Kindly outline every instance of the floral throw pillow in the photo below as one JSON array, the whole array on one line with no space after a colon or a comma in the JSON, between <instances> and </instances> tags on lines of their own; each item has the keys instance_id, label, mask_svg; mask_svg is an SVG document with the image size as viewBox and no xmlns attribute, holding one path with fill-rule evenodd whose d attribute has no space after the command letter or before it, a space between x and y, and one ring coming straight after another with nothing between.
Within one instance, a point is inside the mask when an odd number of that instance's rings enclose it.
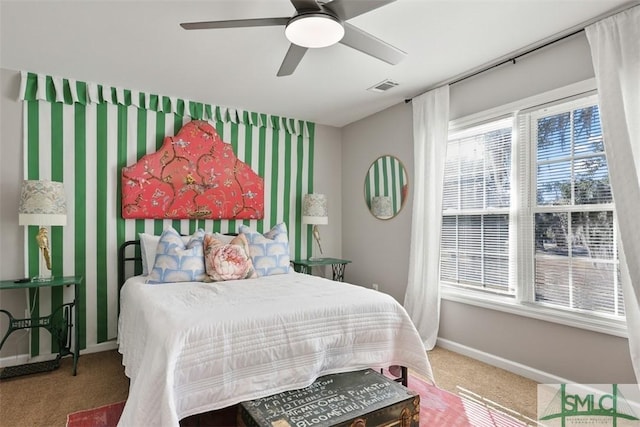
<instances>
[{"instance_id":1,"label":"floral throw pillow","mask_svg":"<svg viewBox=\"0 0 640 427\"><path fill-rule=\"evenodd\" d=\"M155 262L146 282L152 284L173 282L204 281L206 277L203 246L204 230L198 230L186 244L178 232L172 228L168 228L162 234L158 242L156 253Z\"/></svg>"},{"instance_id":2,"label":"floral throw pillow","mask_svg":"<svg viewBox=\"0 0 640 427\"><path fill-rule=\"evenodd\" d=\"M249 227L242 225L239 228L240 235L245 235L249 244L250 254L258 277L280 274L285 274L290 272L290 260L287 228L285 223L276 224L271 230L263 234L253 230Z\"/></svg>"},{"instance_id":3,"label":"floral throw pillow","mask_svg":"<svg viewBox=\"0 0 640 427\"><path fill-rule=\"evenodd\" d=\"M252 261L249 254L249 246L245 236L241 235L235 236L229 243L225 243L217 238L214 234L206 233L204 237L204 251L205 267L208 278L208 281L218 281L235 280L253 278L257 277Z\"/></svg>"}]
</instances>

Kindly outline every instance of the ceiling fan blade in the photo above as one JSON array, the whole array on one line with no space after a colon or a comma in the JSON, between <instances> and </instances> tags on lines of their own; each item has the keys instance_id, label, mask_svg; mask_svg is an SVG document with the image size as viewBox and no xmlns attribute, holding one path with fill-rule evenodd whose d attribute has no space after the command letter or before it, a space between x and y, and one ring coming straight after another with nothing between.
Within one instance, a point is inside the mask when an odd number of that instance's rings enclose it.
<instances>
[{"instance_id":1,"label":"ceiling fan blade","mask_svg":"<svg viewBox=\"0 0 640 427\"><path fill-rule=\"evenodd\" d=\"M342 20L345 21L396 1L396 0L334 0L323 5L323 7L331 11Z\"/></svg>"},{"instance_id":2,"label":"ceiling fan blade","mask_svg":"<svg viewBox=\"0 0 640 427\"><path fill-rule=\"evenodd\" d=\"M283 17L279 18L266 18L246 19L234 20L212 21L181 23L180 26L187 30L211 29L228 28L251 27L286 25L290 18L288 17Z\"/></svg>"},{"instance_id":3,"label":"ceiling fan blade","mask_svg":"<svg viewBox=\"0 0 640 427\"><path fill-rule=\"evenodd\" d=\"M290 0L293 5L298 13L305 11L319 11L322 9L321 8L316 1L317 0Z\"/></svg>"},{"instance_id":4,"label":"ceiling fan blade","mask_svg":"<svg viewBox=\"0 0 640 427\"><path fill-rule=\"evenodd\" d=\"M406 52L399 49L346 22L344 24L345 34L340 43L388 63L394 65L398 63L406 56Z\"/></svg>"},{"instance_id":5,"label":"ceiling fan blade","mask_svg":"<svg viewBox=\"0 0 640 427\"><path fill-rule=\"evenodd\" d=\"M308 48L296 45L292 43L289 48L281 65L277 73L277 77L291 75L295 70L306 52Z\"/></svg>"}]
</instances>

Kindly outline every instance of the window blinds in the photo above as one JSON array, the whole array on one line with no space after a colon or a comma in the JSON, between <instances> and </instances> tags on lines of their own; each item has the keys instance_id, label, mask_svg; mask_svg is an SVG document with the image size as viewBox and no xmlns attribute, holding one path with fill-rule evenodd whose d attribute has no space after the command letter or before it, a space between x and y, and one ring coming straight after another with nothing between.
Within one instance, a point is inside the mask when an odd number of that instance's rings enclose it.
<instances>
[{"instance_id":1,"label":"window blinds","mask_svg":"<svg viewBox=\"0 0 640 427\"><path fill-rule=\"evenodd\" d=\"M467 286L509 293L509 223L512 119L508 118L466 129L450 134L445 167L441 259L441 280Z\"/></svg>"}]
</instances>

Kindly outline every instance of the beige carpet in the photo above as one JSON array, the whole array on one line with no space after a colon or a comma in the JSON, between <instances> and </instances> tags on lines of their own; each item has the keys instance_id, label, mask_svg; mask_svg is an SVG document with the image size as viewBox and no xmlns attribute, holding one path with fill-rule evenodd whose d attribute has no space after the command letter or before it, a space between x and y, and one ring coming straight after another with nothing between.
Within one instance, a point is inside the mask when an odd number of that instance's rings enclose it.
<instances>
[{"instance_id":1,"label":"beige carpet","mask_svg":"<svg viewBox=\"0 0 640 427\"><path fill-rule=\"evenodd\" d=\"M116 350L80 356L77 376L71 376L72 359L64 358L60 368L53 372L38 374L0 381L0 425L16 427L25 426L65 426L67 414L125 400L128 393L128 380L121 365L121 357ZM453 393L460 394L461 389L466 389L480 396L512 409L534 419L536 411L536 383L516 375L440 348L435 348L429 354L438 386Z\"/></svg>"},{"instance_id":2,"label":"beige carpet","mask_svg":"<svg viewBox=\"0 0 640 427\"><path fill-rule=\"evenodd\" d=\"M537 409L537 383L526 378L444 349L436 347L433 351L428 352L437 385L444 390L457 394L474 394L479 395L481 400L493 402L510 409L529 419L535 420Z\"/></svg>"},{"instance_id":3,"label":"beige carpet","mask_svg":"<svg viewBox=\"0 0 640 427\"><path fill-rule=\"evenodd\" d=\"M78 363L77 376L72 376L72 358L64 358L56 371L19 377L0 381L0 426L25 427L65 426L68 413L121 401L127 399L129 382L124 373L120 354L115 351L108 351L80 356Z\"/></svg>"}]
</instances>

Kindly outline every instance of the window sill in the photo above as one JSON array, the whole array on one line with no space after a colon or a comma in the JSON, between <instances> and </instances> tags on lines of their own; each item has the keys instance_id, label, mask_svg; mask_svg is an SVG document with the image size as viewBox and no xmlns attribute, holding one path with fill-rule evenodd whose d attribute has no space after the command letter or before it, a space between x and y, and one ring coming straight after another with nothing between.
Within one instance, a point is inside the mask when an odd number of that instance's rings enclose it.
<instances>
[{"instance_id":1,"label":"window sill","mask_svg":"<svg viewBox=\"0 0 640 427\"><path fill-rule=\"evenodd\" d=\"M524 303L517 303L514 298L504 296L488 294L471 290L460 289L441 284L441 295L442 299L517 315L601 333L626 338L628 338L626 322L618 320L584 314L567 312L543 306Z\"/></svg>"}]
</instances>

